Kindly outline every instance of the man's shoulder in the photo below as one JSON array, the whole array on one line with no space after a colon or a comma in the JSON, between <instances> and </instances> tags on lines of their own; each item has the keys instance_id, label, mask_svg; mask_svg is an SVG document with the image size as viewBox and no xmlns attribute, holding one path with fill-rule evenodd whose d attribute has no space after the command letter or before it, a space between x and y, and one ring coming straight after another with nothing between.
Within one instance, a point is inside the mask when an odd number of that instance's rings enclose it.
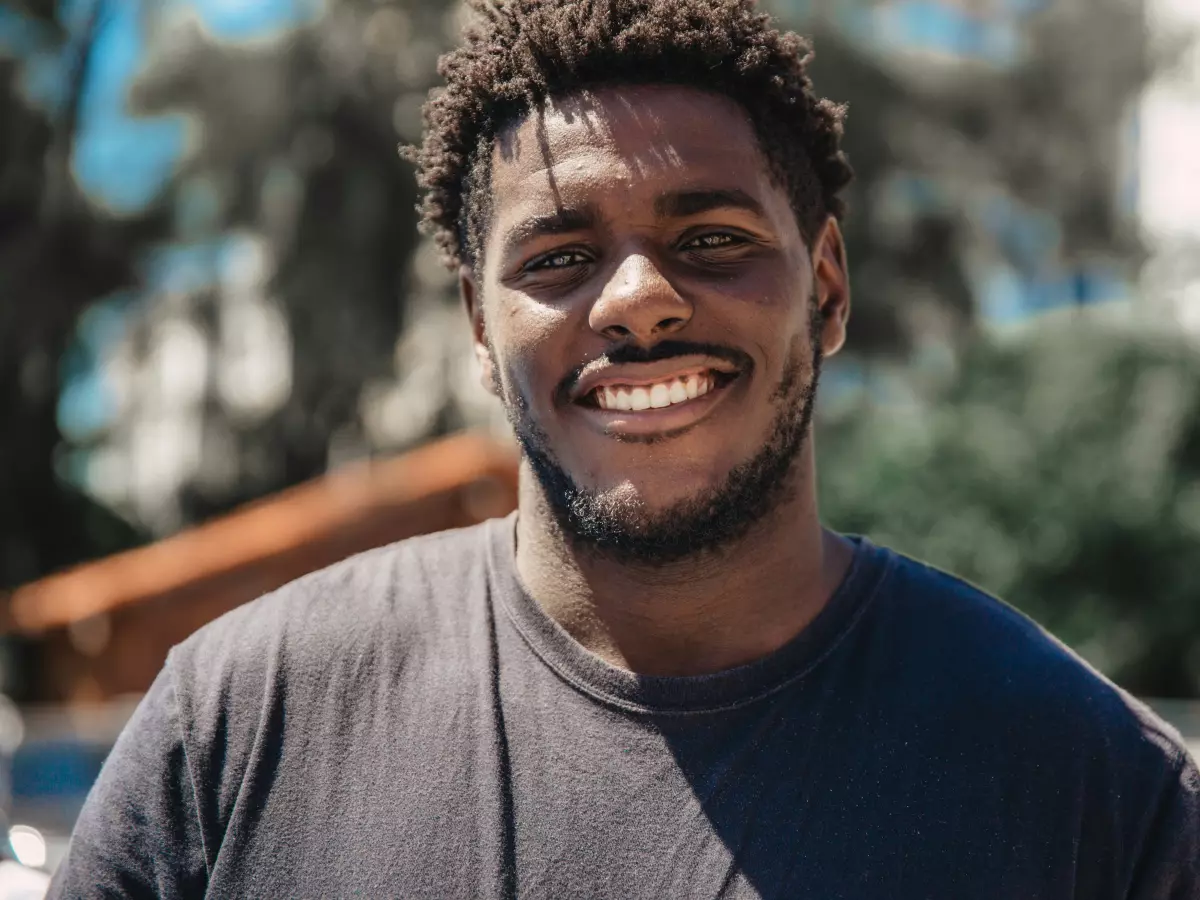
<instances>
[{"instance_id":1,"label":"man's shoulder","mask_svg":"<svg viewBox=\"0 0 1200 900\"><path fill-rule=\"evenodd\" d=\"M235 677L240 673L262 675L267 668L304 669L352 656L370 655L385 643L392 654L411 649L418 643L446 643L469 629L471 618L482 616L487 587L488 530L494 523L485 524L424 535L367 551L304 576L239 607L208 623L172 650L170 662L177 679L200 681Z\"/></svg>"},{"instance_id":2,"label":"man's shoulder","mask_svg":"<svg viewBox=\"0 0 1200 900\"><path fill-rule=\"evenodd\" d=\"M917 689L925 688L977 722L991 721L1014 737L1055 744L1058 736L1077 753L1114 754L1129 761L1138 758L1151 765L1185 766L1187 751L1178 732L1028 616L997 597L952 574L891 550L893 564L887 580L886 628L896 639L897 652L905 654Z\"/></svg>"}]
</instances>

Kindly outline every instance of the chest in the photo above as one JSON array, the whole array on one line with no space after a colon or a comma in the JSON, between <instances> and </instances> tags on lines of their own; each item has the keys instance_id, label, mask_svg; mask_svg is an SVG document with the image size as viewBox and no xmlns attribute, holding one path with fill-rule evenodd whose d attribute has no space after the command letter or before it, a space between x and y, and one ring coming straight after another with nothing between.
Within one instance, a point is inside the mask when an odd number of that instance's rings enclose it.
<instances>
[{"instance_id":1,"label":"chest","mask_svg":"<svg viewBox=\"0 0 1200 900\"><path fill-rule=\"evenodd\" d=\"M278 758L246 773L224 833L209 889L212 896L601 897L864 898L892 897L1053 898L1069 896L1080 849L1069 784L1048 779L997 778L998 759L960 752L916 731L871 732L844 715L807 715L801 706L749 709L712 719L650 720L616 714L583 698L553 703L526 688L494 708L484 699L428 705L421 717L328 734L288 733Z\"/></svg>"}]
</instances>

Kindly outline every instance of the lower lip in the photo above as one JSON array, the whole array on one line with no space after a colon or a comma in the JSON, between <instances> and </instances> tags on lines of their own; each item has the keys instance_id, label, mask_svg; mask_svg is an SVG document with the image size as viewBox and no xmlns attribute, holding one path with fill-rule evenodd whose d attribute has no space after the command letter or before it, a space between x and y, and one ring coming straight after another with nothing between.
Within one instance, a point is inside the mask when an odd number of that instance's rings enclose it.
<instances>
[{"instance_id":1,"label":"lower lip","mask_svg":"<svg viewBox=\"0 0 1200 900\"><path fill-rule=\"evenodd\" d=\"M638 411L616 410L607 410L596 407L576 405L575 408L584 414L607 434L617 437L623 436L640 437L666 434L687 429L707 416L711 411L740 380L740 376L733 381L712 388L705 395L677 404Z\"/></svg>"}]
</instances>

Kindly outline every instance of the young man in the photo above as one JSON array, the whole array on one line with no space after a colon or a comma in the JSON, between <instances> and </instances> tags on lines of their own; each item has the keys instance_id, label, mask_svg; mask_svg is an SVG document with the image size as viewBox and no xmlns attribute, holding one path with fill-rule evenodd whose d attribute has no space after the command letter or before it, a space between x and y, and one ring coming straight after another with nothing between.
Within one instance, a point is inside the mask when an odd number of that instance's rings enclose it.
<instances>
[{"instance_id":1,"label":"young man","mask_svg":"<svg viewBox=\"0 0 1200 900\"><path fill-rule=\"evenodd\" d=\"M480 21L441 67L448 85L428 103L425 145L414 154L426 194L425 217L459 275L485 380L507 409L524 454L517 516L376 550L304 579L216 621L176 648L114 750L85 808L51 896L201 897L896 898L1175 900L1200 897L1200 777L1173 732L1020 614L960 581L872 544L825 531L818 522L810 423L821 360L843 345L849 301L838 194L852 176L839 146L842 109L813 95L802 40L775 30L746 0L479 0Z\"/></svg>"}]
</instances>

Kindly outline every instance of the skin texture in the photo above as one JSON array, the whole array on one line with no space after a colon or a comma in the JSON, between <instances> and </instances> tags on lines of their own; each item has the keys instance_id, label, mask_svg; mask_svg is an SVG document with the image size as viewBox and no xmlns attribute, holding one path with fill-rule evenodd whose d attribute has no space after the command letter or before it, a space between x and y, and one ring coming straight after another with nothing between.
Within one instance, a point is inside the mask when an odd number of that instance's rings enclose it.
<instances>
[{"instance_id":1,"label":"skin texture","mask_svg":"<svg viewBox=\"0 0 1200 900\"><path fill-rule=\"evenodd\" d=\"M576 484L615 506L635 528L647 527L715 491L769 443L787 395L813 386L814 326L826 357L844 344L849 292L841 234L832 216L810 242L802 235L784 189L773 179L745 113L729 99L682 86L631 86L561 97L514 126L495 143L492 167L492 216L478 270L462 269L459 284L472 321L484 382L530 425ZM519 505L517 567L532 597L581 644L608 662L648 675L705 674L748 662L788 642L817 614L843 577L851 556L848 543L819 526L811 439L805 441L787 473L777 501L736 540L654 566L581 546L565 534L525 461ZM579 403L579 392L597 380L628 382L711 366L728 369L733 381L700 401L642 414L606 413ZM613 366L610 361L649 356L670 341L713 346L714 354Z\"/></svg>"}]
</instances>

